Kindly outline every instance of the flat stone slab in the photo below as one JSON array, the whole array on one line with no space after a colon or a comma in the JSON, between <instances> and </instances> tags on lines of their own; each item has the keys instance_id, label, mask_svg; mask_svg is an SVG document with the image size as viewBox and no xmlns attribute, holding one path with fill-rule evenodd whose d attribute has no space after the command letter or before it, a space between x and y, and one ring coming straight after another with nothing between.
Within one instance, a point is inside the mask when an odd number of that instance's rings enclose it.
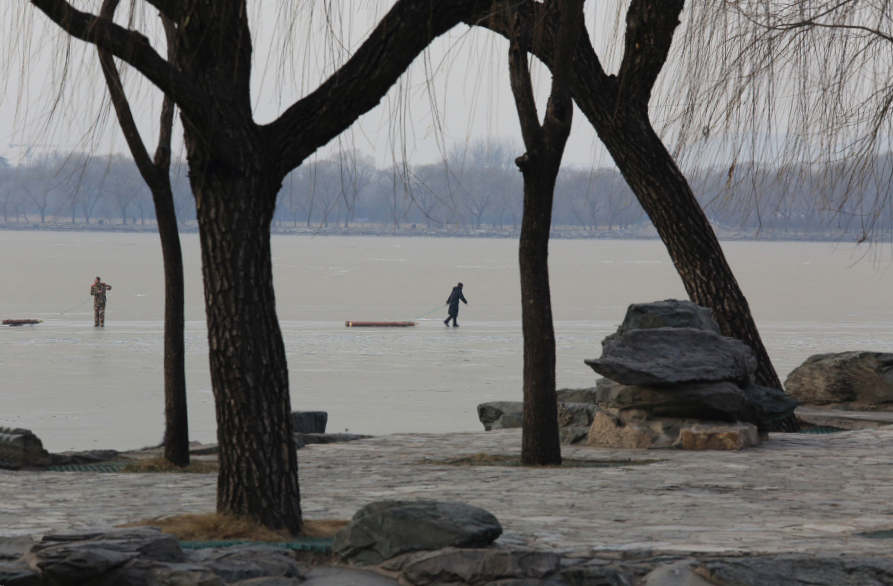
<instances>
[{"instance_id":1,"label":"flat stone slab","mask_svg":"<svg viewBox=\"0 0 893 586\"><path fill-rule=\"evenodd\" d=\"M817 426L825 426L848 430L874 429L893 424L893 412L880 411L876 412L834 410L811 407L800 407L795 410L797 417L807 423Z\"/></svg>"},{"instance_id":2,"label":"flat stone slab","mask_svg":"<svg viewBox=\"0 0 893 586\"><path fill-rule=\"evenodd\" d=\"M497 516L505 532L495 543L623 559L664 554L814 553L890 557L893 540L864 538L859 534L893 527L891 470L893 466L893 427L821 435L772 433L760 446L739 452L637 451L564 446L563 457L613 462L611 467L546 469L513 467L444 465L443 460L481 453L519 456L521 430L444 434L404 434L374 437L363 441L310 446L299 454L303 513L310 519L350 519L360 507L374 501L392 498L454 500L483 508ZM216 503L216 474L133 474L0 471L0 535L22 535L114 526L144 518L214 511Z\"/></svg>"},{"instance_id":3,"label":"flat stone slab","mask_svg":"<svg viewBox=\"0 0 893 586\"><path fill-rule=\"evenodd\" d=\"M604 341L601 357L583 361L599 374L622 384L642 386L660 386L687 383L734 381L742 379L756 371L756 359L751 349L742 342L710 331L691 328L657 328L631 330L619 337Z\"/></svg>"}]
</instances>

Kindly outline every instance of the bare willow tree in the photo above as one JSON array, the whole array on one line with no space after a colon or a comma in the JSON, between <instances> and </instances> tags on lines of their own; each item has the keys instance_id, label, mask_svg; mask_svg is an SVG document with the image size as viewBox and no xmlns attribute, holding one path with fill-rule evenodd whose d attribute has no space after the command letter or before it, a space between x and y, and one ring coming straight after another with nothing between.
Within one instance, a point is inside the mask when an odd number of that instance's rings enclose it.
<instances>
[{"instance_id":1,"label":"bare willow tree","mask_svg":"<svg viewBox=\"0 0 893 586\"><path fill-rule=\"evenodd\" d=\"M174 200L170 177L172 134L175 106L170 96L164 96L159 123L159 136L154 158L149 155L135 122L113 55L108 51L100 47L98 53L101 67L120 126L139 172L152 193L162 250L165 283L164 338L164 381L165 413L164 458L178 466L186 466L190 463L185 366L184 281L182 255ZM167 42L167 59L172 63L176 58L176 28L172 21L162 14L161 18ZM100 10L100 18L112 21L120 0L104 0Z\"/></svg>"},{"instance_id":2,"label":"bare willow tree","mask_svg":"<svg viewBox=\"0 0 893 586\"><path fill-rule=\"evenodd\" d=\"M588 34L582 34L574 58L573 100L589 121L661 237L692 301L712 309L723 334L744 341L754 350L758 360L757 383L778 389L782 387L758 331L746 299L727 261L714 231L681 170L653 127L649 109L653 89L666 62L684 5L684 0L631 0L626 15L622 57L616 74L606 73ZM557 41L556 28L552 26L532 42L530 49L546 66L553 68L552 48ZM491 17L470 23L485 26L506 37L510 37L511 25L504 11L492 11ZM532 23L545 19L543 4L526 0L516 8L521 17ZM790 417L782 426L787 429L796 429L796 421Z\"/></svg>"},{"instance_id":3,"label":"bare willow tree","mask_svg":"<svg viewBox=\"0 0 893 586\"><path fill-rule=\"evenodd\" d=\"M888 238L893 224L890 187L893 177L890 155L893 132L893 4L886 0L792 0L773 2L755 1L695 5L675 59L677 68L675 88L687 97L674 105L666 121L672 139L682 153L698 153L697 143L712 143L714 152L725 153L728 182L727 200L737 200L738 207L764 208L764 216L784 215L785 197L769 202L763 196L770 181L775 192L794 193L803 185L815 192L814 208L836 212L831 220L850 229L858 241ZM761 166L775 171L759 176Z\"/></svg>"},{"instance_id":4,"label":"bare willow tree","mask_svg":"<svg viewBox=\"0 0 893 586\"><path fill-rule=\"evenodd\" d=\"M515 160L524 178L524 203L519 246L524 351L523 360L523 385L524 399L521 461L528 465L553 465L561 463L555 379L555 341L548 267L548 253L555 185L572 122L573 106L571 89L574 54L583 23L582 0L550 0L544 5L545 19L533 22L524 19L515 11L510 12L511 24L509 58L510 78L526 152ZM555 27L556 35L551 54L552 73L551 91L543 120L540 124L529 68L528 53L532 37L542 37L547 26Z\"/></svg>"},{"instance_id":5,"label":"bare willow tree","mask_svg":"<svg viewBox=\"0 0 893 586\"><path fill-rule=\"evenodd\" d=\"M300 532L302 526L297 461L290 416L291 407L285 350L275 308L269 231L278 193L287 174L376 105L418 54L433 40L482 6L476 1L398 0L349 60L316 89L287 108L275 121L261 125L254 122L250 91L253 49L246 0L143 0L174 23L177 52L172 61L161 57L139 31L77 9L66 0L29 0L67 34L98 46L132 66L173 100L179 108L184 128L190 182L197 207L208 331L212 386L214 391L220 450L217 511L249 516L271 528Z\"/></svg>"}]
</instances>

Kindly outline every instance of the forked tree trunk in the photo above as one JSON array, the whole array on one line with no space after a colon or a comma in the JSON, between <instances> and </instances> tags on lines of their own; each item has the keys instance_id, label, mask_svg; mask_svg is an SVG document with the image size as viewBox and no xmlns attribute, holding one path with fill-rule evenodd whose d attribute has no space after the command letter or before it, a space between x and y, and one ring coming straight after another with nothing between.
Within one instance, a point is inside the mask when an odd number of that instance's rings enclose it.
<instances>
[{"instance_id":1,"label":"forked tree trunk","mask_svg":"<svg viewBox=\"0 0 893 586\"><path fill-rule=\"evenodd\" d=\"M297 461L291 426L291 413L286 356L275 308L270 240L270 225L280 184L267 179L271 174L261 172L239 177L235 171L215 166L213 172L209 167L200 181L191 176L192 185L197 204L208 328L210 366L217 413L220 460L217 501L218 511L250 516L269 528L285 529L296 534L302 527Z\"/></svg>"},{"instance_id":2,"label":"forked tree trunk","mask_svg":"<svg viewBox=\"0 0 893 586\"><path fill-rule=\"evenodd\" d=\"M523 137L527 152L515 161L524 177L524 205L519 246L522 310L522 325L524 342L523 387L524 395L521 462L527 465L556 465L562 462L558 425L557 400L555 389L555 342L548 268L548 252L555 186L565 146L570 132L573 109L569 85L575 46L583 20L582 8L583 0L554 0L543 20L532 26L517 13L512 14L509 57L510 79ZM542 125L539 121L530 75L527 55L531 36L540 36L547 20L557 23L558 39L553 48L551 93Z\"/></svg>"}]
</instances>

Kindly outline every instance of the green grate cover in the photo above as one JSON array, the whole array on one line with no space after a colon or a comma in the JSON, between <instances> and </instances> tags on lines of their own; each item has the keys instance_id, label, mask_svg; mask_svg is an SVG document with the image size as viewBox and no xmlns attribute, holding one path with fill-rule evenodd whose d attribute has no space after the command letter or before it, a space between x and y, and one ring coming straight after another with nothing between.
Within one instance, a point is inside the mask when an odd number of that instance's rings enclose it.
<instances>
[{"instance_id":1,"label":"green grate cover","mask_svg":"<svg viewBox=\"0 0 893 586\"><path fill-rule=\"evenodd\" d=\"M834 427L824 426L818 426L811 429L803 429L796 433L811 434L828 434L841 432L846 430Z\"/></svg>"},{"instance_id":2,"label":"green grate cover","mask_svg":"<svg viewBox=\"0 0 893 586\"><path fill-rule=\"evenodd\" d=\"M114 462L110 463L91 464L75 465L48 466L45 470L55 472L89 472L112 473L121 472L126 465L124 462Z\"/></svg>"}]
</instances>

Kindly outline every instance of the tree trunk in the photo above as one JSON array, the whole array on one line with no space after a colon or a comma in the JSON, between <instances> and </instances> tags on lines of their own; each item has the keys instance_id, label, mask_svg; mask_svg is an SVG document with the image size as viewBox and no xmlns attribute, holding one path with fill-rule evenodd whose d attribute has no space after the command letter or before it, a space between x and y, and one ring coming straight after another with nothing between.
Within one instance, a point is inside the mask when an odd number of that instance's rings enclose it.
<instances>
[{"instance_id":1,"label":"tree trunk","mask_svg":"<svg viewBox=\"0 0 893 586\"><path fill-rule=\"evenodd\" d=\"M780 389L782 385L775 371L751 314L749 306L727 261L713 229L683 175L646 118L631 113L615 118L615 123L599 134L623 175L656 228L670 255L691 300L700 305L711 308L723 334L744 341L755 351L758 363L756 377L759 384Z\"/></svg>"},{"instance_id":2,"label":"tree trunk","mask_svg":"<svg viewBox=\"0 0 893 586\"><path fill-rule=\"evenodd\" d=\"M155 186L152 191L162 249L165 284L164 343L165 432L164 437L164 458L181 468L190 464L185 368L184 280L182 256L173 196L168 182L165 190Z\"/></svg>"},{"instance_id":3,"label":"tree trunk","mask_svg":"<svg viewBox=\"0 0 893 586\"><path fill-rule=\"evenodd\" d=\"M561 464L561 452L557 420L557 400L555 390L555 339L552 316L548 264L548 249L554 185L554 178L550 185L548 174L541 171L535 161L531 161L528 171L524 171L524 206L519 247L522 307L522 325L524 342L523 383L524 406L523 411L522 462L531 465Z\"/></svg>"},{"instance_id":4,"label":"tree trunk","mask_svg":"<svg viewBox=\"0 0 893 586\"><path fill-rule=\"evenodd\" d=\"M272 173L257 172L239 176L233 169L209 164L202 177L190 176L197 204L207 315L211 372L217 413L220 468L218 479L217 511L249 516L268 527L298 533L302 526L296 452L291 427L289 385L285 352L275 308L270 240L270 225L280 184L269 179Z\"/></svg>"}]
</instances>

